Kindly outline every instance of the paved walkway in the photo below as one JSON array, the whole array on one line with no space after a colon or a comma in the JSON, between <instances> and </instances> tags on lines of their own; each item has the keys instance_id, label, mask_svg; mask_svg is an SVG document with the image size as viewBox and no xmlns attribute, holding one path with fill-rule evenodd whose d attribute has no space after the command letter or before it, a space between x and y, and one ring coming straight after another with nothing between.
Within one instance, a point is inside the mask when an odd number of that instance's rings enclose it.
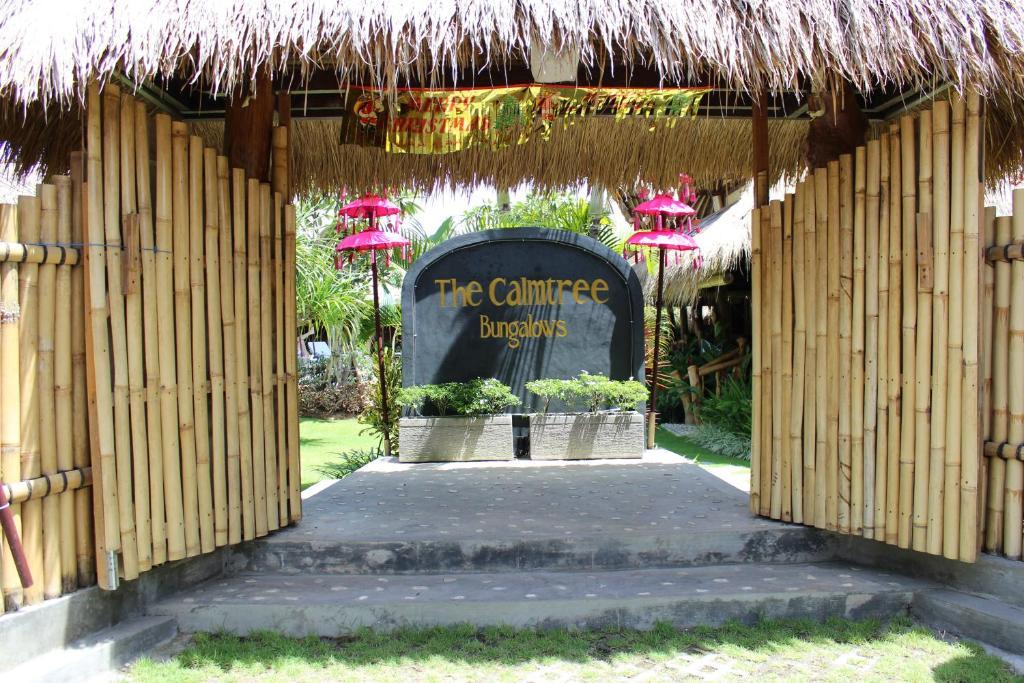
<instances>
[{"instance_id":1,"label":"paved walkway","mask_svg":"<svg viewBox=\"0 0 1024 683\"><path fill-rule=\"evenodd\" d=\"M354 541L447 539L544 538L640 533L646 535L723 531L742 532L777 528L780 524L750 515L747 495L684 458L662 450L654 450L638 461L528 461L468 463L401 464L394 459L380 459L304 501L303 520L298 526L275 534L274 540Z\"/></svg>"}]
</instances>

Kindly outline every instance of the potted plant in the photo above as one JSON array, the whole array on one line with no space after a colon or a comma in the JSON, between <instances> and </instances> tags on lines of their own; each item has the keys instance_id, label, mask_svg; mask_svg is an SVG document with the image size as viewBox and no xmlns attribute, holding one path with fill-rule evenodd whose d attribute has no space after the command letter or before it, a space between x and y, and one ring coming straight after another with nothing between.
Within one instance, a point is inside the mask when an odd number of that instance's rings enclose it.
<instances>
[{"instance_id":1,"label":"potted plant","mask_svg":"<svg viewBox=\"0 0 1024 683\"><path fill-rule=\"evenodd\" d=\"M641 458L644 450L644 418L636 408L647 400L648 391L642 383L634 380L612 380L605 376L582 372L578 377L571 379L544 379L527 382L526 389L546 400L544 412L529 415L530 458L538 460L618 458ZM547 409L552 399L587 412L548 413Z\"/></svg>"},{"instance_id":2,"label":"potted plant","mask_svg":"<svg viewBox=\"0 0 1024 683\"><path fill-rule=\"evenodd\" d=\"M469 381L407 387L398 392L397 403L405 409L416 412L419 416L404 417L399 420L400 462L432 462L510 460L514 458L512 415L503 413L506 409L521 403L509 387L496 379L475 379Z\"/></svg>"}]
</instances>

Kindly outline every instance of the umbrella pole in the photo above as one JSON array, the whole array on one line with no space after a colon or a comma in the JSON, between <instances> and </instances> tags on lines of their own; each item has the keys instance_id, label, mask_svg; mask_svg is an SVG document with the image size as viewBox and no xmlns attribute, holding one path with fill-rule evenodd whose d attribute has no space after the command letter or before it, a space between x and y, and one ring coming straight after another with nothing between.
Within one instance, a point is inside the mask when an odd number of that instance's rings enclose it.
<instances>
[{"instance_id":1,"label":"umbrella pole","mask_svg":"<svg viewBox=\"0 0 1024 683\"><path fill-rule=\"evenodd\" d=\"M382 345L383 344L378 291L378 272L376 250L371 250L371 265L373 292L373 298L375 322L376 350L378 365L378 378L381 397L382 421L384 436L383 448L385 456L390 456L390 434L391 430L385 374Z\"/></svg>"},{"instance_id":2,"label":"umbrella pole","mask_svg":"<svg viewBox=\"0 0 1024 683\"><path fill-rule=\"evenodd\" d=\"M660 338L660 330L663 301L663 274L665 258L665 249L659 249L658 279L657 286L654 345L652 366L651 397L650 409L648 419L647 448L651 449L655 447L657 383L659 364Z\"/></svg>"}]
</instances>

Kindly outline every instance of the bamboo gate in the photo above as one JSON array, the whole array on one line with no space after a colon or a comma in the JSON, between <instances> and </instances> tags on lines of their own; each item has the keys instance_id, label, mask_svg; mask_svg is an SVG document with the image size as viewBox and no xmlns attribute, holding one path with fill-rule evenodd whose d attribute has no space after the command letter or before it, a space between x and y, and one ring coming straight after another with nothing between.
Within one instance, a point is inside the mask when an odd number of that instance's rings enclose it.
<instances>
[{"instance_id":1,"label":"bamboo gate","mask_svg":"<svg viewBox=\"0 0 1024 683\"><path fill-rule=\"evenodd\" d=\"M0 205L0 467L35 583L22 592L10 551L3 545L0 575L6 611L96 583L107 589L165 562L190 557L261 536L301 517L295 339L295 209L288 201L288 128L274 128L271 183L248 178L181 124L110 85L88 90L85 152L73 154L71 176L51 178L34 197L20 197L16 206Z\"/></svg>"},{"instance_id":2,"label":"bamboo gate","mask_svg":"<svg viewBox=\"0 0 1024 683\"><path fill-rule=\"evenodd\" d=\"M956 96L902 117L856 151L809 173L792 194L753 213L754 335L754 423L751 509L756 513L968 562L974 561L982 543L986 501L989 513L987 550L998 550L994 541L1003 518L1019 558L1021 537L1020 466L1006 444L988 462L992 483L987 488L986 459L997 442L1022 443L1024 432L1005 427L1007 399L1007 311L993 313L992 282L1008 287L1016 261L997 264L1005 273L996 281L980 244L993 245L994 211L984 209L981 177L983 114L978 95ZM998 219L1006 234L999 244L1009 243L1011 219ZM1016 420L1024 427L1024 394L1020 394ZM1020 321L1024 333L1024 283L1021 279ZM1024 350L1015 367L1019 378L1024 369ZM1019 226L1024 239L1024 202Z\"/></svg>"},{"instance_id":3,"label":"bamboo gate","mask_svg":"<svg viewBox=\"0 0 1024 683\"><path fill-rule=\"evenodd\" d=\"M71 175L49 179L36 194L0 209L0 469L36 583L22 592L8 547L0 548L0 583L7 611L95 583L106 589L159 565L258 537L300 518L295 336L295 210L288 202L288 129L274 128L271 183L248 178L186 127L112 86L88 90L86 151L73 155ZM1024 383L1009 381L1024 375L1024 189L1015 193L1012 217L984 209L980 176L984 119L980 99L953 97L897 121L862 147L808 174L791 195L753 212L754 409L751 508L755 513L973 562L979 549L1021 558L1024 475Z\"/></svg>"}]
</instances>

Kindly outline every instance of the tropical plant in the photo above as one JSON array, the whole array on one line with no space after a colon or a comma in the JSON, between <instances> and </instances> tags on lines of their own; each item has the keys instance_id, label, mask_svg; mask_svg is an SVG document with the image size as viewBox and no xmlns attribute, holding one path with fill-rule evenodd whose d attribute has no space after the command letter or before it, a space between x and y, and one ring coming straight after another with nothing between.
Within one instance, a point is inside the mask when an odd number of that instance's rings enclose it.
<instances>
[{"instance_id":1,"label":"tropical plant","mask_svg":"<svg viewBox=\"0 0 1024 683\"><path fill-rule=\"evenodd\" d=\"M341 479L353 473L364 466L382 456L381 450L357 449L351 451L340 453L338 461L330 463L317 467L317 471L331 479Z\"/></svg>"},{"instance_id":2,"label":"tropical plant","mask_svg":"<svg viewBox=\"0 0 1024 683\"><path fill-rule=\"evenodd\" d=\"M520 227L538 227L563 230L594 237L613 250L620 251L623 243L617 236L607 210L603 209L595 212L588 200L568 193L551 192L547 193L533 191L523 200L505 208L494 202L474 207L463 214L459 229L463 232Z\"/></svg>"},{"instance_id":3,"label":"tropical plant","mask_svg":"<svg viewBox=\"0 0 1024 683\"><path fill-rule=\"evenodd\" d=\"M617 408L623 410L634 410L638 404L647 400L648 390L641 382L634 380L611 380L606 376L598 374L593 375L583 371L574 379L544 379L528 382L525 386L531 392L545 399L544 413L546 412L552 399L560 400L569 405L582 406L592 413L605 408Z\"/></svg>"},{"instance_id":4,"label":"tropical plant","mask_svg":"<svg viewBox=\"0 0 1024 683\"><path fill-rule=\"evenodd\" d=\"M726 430L715 424L701 424L693 427L692 431L688 434L688 438L698 446L719 454L744 460L750 460L751 442L749 435L745 437Z\"/></svg>"},{"instance_id":5,"label":"tropical plant","mask_svg":"<svg viewBox=\"0 0 1024 683\"><path fill-rule=\"evenodd\" d=\"M402 380L402 367L400 355L396 353L394 348L385 345L382 350L384 362L384 378L387 394L389 398L387 416L386 420L382 405L381 384L376 375L379 374L375 365L373 370L374 376L369 394L368 405L358 417L359 423L365 425L362 434L374 434L379 438L386 455L397 455L399 447L398 422L401 412L401 408L396 399ZM385 433L388 438L388 443L384 444ZM390 426L386 432L385 425Z\"/></svg>"},{"instance_id":6,"label":"tropical plant","mask_svg":"<svg viewBox=\"0 0 1024 683\"><path fill-rule=\"evenodd\" d=\"M493 378L484 379L478 378L465 382L453 382L440 384L412 386L401 390L397 398L398 404L405 408L438 416L457 415L484 415L500 413L507 408L520 404L520 399L513 394L509 386Z\"/></svg>"},{"instance_id":7,"label":"tropical plant","mask_svg":"<svg viewBox=\"0 0 1024 683\"><path fill-rule=\"evenodd\" d=\"M741 373L742 379L730 378L723 382L718 395L712 394L704 397L701 408L701 419L704 424L714 425L728 432L749 440L751 435L752 405L751 383L745 373Z\"/></svg>"}]
</instances>

